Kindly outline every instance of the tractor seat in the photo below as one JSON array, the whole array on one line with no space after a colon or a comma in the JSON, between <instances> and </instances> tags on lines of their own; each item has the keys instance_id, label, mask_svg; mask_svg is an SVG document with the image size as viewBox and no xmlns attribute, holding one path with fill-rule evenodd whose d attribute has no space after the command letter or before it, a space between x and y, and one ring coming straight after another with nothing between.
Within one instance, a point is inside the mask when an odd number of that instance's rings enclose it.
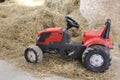
<instances>
[{"instance_id":1,"label":"tractor seat","mask_svg":"<svg viewBox=\"0 0 120 80\"><path fill-rule=\"evenodd\" d=\"M100 31L89 31L85 32L84 36L85 34L85 36L94 37L100 37L103 33L106 26L104 25Z\"/></svg>"}]
</instances>

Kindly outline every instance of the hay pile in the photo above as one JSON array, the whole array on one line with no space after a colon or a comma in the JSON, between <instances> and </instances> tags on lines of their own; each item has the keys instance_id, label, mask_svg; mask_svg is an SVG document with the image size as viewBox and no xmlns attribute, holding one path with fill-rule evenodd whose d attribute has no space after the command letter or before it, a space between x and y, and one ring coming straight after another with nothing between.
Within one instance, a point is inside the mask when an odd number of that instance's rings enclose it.
<instances>
[{"instance_id":1,"label":"hay pile","mask_svg":"<svg viewBox=\"0 0 120 80\"><path fill-rule=\"evenodd\" d=\"M24 52L24 50L27 46L31 44L35 44L36 35L39 31L48 27L52 27L57 26L57 27L62 26L64 27L66 24L63 18L66 14L73 17L74 18L80 23L82 28L86 26L87 24L86 20L82 17L78 10L77 6L68 4L68 5L72 7L70 11L69 10L67 7L64 11L64 8L60 9L61 6L63 7L62 4L62 2L60 3L54 2L54 0L52 0L51 5L49 0L46 4L50 4L49 5L42 7L32 7L20 6L15 3L12 3L8 2L0 4L0 52L0 59L2 59L6 60L11 63L13 63L17 66L24 70L29 72L33 74L33 76L40 77L48 76L51 74L62 76L70 78L74 80L110 80L114 75L114 71L111 69L105 73L99 74L101 73L96 73L88 71L83 67L79 61L69 60L64 60L60 59L57 55L46 55L44 58L43 62L40 64L32 64L26 63L23 56ZM61 4L61 5L56 11L53 6L52 8L51 6L56 3L59 4ZM82 34L79 31L80 31L83 32L80 30L79 29L76 33L80 34L80 35L75 38L81 37L79 36ZM67 3L70 0L65 0L67 5ZM79 0L75 0L73 1L77 1ZM63 0L59 0L61 1ZM62 13L63 11L63 15Z\"/></svg>"}]
</instances>

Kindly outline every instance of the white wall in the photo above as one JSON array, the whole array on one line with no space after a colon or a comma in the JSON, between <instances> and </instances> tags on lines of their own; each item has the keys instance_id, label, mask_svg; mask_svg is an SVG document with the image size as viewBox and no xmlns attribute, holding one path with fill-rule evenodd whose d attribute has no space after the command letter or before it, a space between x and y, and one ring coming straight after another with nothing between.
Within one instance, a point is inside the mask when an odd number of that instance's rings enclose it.
<instances>
[{"instance_id":1,"label":"white wall","mask_svg":"<svg viewBox=\"0 0 120 80\"><path fill-rule=\"evenodd\" d=\"M109 18L113 20L111 21L113 21L117 24L119 24L118 21L120 20L119 16L120 18L119 14L120 16L120 7L119 3L120 5L120 0L79 0L81 1L80 6L80 11L85 18L87 19L90 24L91 24L96 21L99 20L105 20Z\"/></svg>"}]
</instances>

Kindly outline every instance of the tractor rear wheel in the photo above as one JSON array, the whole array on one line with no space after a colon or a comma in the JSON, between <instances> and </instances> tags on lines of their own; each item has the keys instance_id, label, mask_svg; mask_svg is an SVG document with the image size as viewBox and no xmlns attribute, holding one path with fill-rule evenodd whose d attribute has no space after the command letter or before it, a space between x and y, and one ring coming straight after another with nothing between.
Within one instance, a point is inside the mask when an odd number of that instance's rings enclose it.
<instances>
[{"instance_id":1,"label":"tractor rear wheel","mask_svg":"<svg viewBox=\"0 0 120 80\"><path fill-rule=\"evenodd\" d=\"M87 48L85 52L83 53L82 58L82 62L87 69L92 71L99 72L104 72L108 69L111 64L111 58L110 54L103 50L104 49L98 48Z\"/></svg>"},{"instance_id":2,"label":"tractor rear wheel","mask_svg":"<svg viewBox=\"0 0 120 80\"><path fill-rule=\"evenodd\" d=\"M24 53L24 56L27 62L34 63L38 63L42 62L43 56L43 52L42 51L38 46L34 45L31 45L27 48L26 49Z\"/></svg>"}]
</instances>

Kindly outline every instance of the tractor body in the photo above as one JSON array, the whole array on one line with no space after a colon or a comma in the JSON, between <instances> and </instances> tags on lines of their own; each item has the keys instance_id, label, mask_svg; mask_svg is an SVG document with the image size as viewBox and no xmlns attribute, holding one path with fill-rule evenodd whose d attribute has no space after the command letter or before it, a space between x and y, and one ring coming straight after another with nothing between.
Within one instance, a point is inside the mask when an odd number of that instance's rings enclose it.
<instances>
[{"instance_id":1,"label":"tractor body","mask_svg":"<svg viewBox=\"0 0 120 80\"><path fill-rule=\"evenodd\" d=\"M109 34L110 34L110 31L111 21L109 18L107 21L102 27L101 30L97 31L86 31L83 36L82 41L74 41L71 39L72 35L69 29L73 27L78 28L81 26L74 20L69 17L65 17L65 19L67 22L67 28L50 28L43 30L38 33L36 41L36 45L34 46L29 46L25 51L25 58L27 61L28 62L35 63L40 62L40 61L44 54L42 53L60 53L58 54L62 57L60 58L71 58L75 59L82 60L83 63L88 70L96 71L97 72L102 72L106 71L111 64L111 57L109 53L109 51L112 47L113 49L112 41Z\"/></svg>"}]
</instances>

